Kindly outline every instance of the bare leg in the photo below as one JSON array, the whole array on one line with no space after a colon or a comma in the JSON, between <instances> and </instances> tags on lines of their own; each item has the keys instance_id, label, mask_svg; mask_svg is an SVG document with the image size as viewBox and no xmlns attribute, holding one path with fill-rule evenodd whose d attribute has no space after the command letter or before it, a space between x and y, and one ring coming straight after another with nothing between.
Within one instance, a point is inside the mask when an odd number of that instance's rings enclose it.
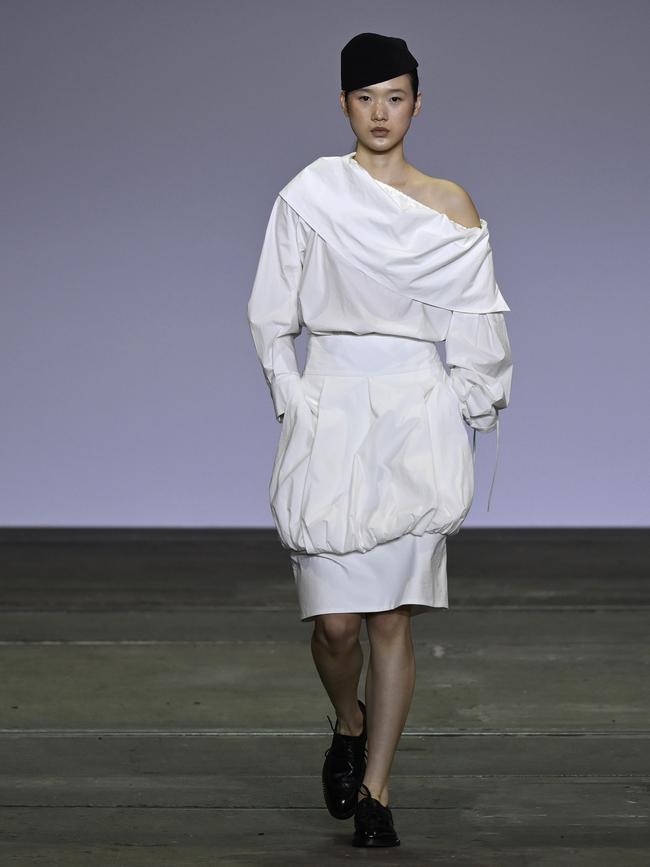
<instances>
[{"instance_id":1,"label":"bare leg","mask_svg":"<svg viewBox=\"0 0 650 867\"><path fill-rule=\"evenodd\" d=\"M371 648L365 689L367 712L368 746L368 761L364 781L374 798L387 806L389 798L389 776L396 750L409 713L415 685L416 664L411 631L411 611L407 606L389 611L367 613L368 634Z\"/></svg>"},{"instance_id":2,"label":"bare leg","mask_svg":"<svg viewBox=\"0 0 650 867\"><path fill-rule=\"evenodd\" d=\"M358 687L363 664L363 653L359 639L359 635L362 618L360 614L352 613L318 615L315 619L311 642L311 650L318 673L331 700L339 720L339 734L360 735L363 728L363 715L357 701Z\"/></svg>"}]
</instances>

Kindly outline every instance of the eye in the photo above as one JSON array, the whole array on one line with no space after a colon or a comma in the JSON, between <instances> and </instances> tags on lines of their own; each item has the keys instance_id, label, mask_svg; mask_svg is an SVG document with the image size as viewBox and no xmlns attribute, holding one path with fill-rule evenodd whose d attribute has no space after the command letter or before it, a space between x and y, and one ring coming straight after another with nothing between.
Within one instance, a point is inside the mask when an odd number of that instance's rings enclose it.
<instances>
[{"instance_id":1,"label":"eye","mask_svg":"<svg viewBox=\"0 0 650 867\"><path fill-rule=\"evenodd\" d=\"M361 100L369 99L369 97L365 95L362 95L358 98Z\"/></svg>"},{"instance_id":2,"label":"eye","mask_svg":"<svg viewBox=\"0 0 650 867\"><path fill-rule=\"evenodd\" d=\"M394 99L398 99L396 100L401 101L401 97L397 96L391 98Z\"/></svg>"}]
</instances>

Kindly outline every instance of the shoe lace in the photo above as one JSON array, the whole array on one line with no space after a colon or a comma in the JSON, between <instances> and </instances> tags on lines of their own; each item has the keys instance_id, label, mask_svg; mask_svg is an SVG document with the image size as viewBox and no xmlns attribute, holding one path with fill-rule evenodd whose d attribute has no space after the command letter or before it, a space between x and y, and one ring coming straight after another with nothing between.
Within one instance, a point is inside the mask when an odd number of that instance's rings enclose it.
<instances>
[{"instance_id":1,"label":"shoe lace","mask_svg":"<svg viewBox=\"0 0 650 867\"><path fill-rule=\"evenodd\" d=\"M341 733L336 731L336 730L338 723L338 718L336 724L332 723L332 721L329 715L330 714L326 714L327 718L329 722L332 732L336 734L340 734Z\"/></svg>"},{"instance_id":2,"label":"shoe lace","mask_svg":"<svg viewBox=\"0 0 650 867\"><path fill-rule=\"evenodd\" d=\"M363 823L364 827L369 831L373 832L379 830L392 829L392 812L388 806L382 804L379 800L374 798L366 785L362 783L357 787L357 791L362 791L363 796L358 803L357 815Z\"/></svg>"},{"instance_id":3,"label":"shoe lace","mask_svg":"<svg viewBox=\"0 0 650 867\"><path fill-rule=\"evenodd\" d=\"M337 725L333 723L328 713L327 718L329 722L332 732L336 734ZM352 761L348 757L347 762L348 760L349 770L345 773L349 774L354 772L354 767ZM364 745L363 754L364 759L367 761L368 757L368 748L367 741ZM332 744L324 752L324 756L327 757L332 750Z\"/></svg>"}]
</instances>

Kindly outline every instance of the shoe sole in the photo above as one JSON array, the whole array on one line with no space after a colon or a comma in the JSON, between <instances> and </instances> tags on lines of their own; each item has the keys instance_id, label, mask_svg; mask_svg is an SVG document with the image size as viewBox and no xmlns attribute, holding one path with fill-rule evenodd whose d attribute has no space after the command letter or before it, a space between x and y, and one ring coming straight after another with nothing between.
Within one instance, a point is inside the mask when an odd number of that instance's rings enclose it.
<instances>
[{"instance_id":1,"label":"shoe sole","mask_svg":"<svg viewBox=\"0 0 650 867\"><path fill-rule=\"evenodd\" d=\"M375 848L383 847L382 848L399 846L401 842L398 838L395 842L389 841L384 842L354 837L353 840L353 845L358 847Z\"/></svg>"}]
</instances>

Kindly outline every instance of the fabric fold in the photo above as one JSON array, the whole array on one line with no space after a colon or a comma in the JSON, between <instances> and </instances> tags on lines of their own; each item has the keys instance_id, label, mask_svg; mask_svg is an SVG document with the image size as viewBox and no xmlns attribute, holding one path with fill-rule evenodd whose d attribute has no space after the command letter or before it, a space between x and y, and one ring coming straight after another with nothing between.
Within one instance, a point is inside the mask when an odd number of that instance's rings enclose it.
<instances>
[{"instance_id":1,"label":"fabric fold","mask_svg":"<svg viewBox=\"0 0 650 867\"><path fill-rule=\"evenodd\" d=\"M248 307L251 334L271 392L276 417L282 424L269 486L271 512L283 546L301 554L335 557L367 552L406 536L451 535L459 531L473 500L477 433L497 430L497 450L488 503L490 509L499 452L499 411L509 404L513 361L503 313L509 310L494 279L487 223L468 228L369 175L350 155L317 159L285 186L274 202ZM307 364L300 374L293 340L305 326L309 336ZM445 343L446 373L435 343Z\"/></svg>"},{"instance_id":2,"label":"fabric fold","mask_svg":"<svg viewBox=\"0 0 650 867\"><path fill-rule=\"evenodd\" d=\"M408 533L421 536L427 533L456 534L472 503L474 479L471 452L457 400L434 344L381 335L310 335L308 359L298 392L289 400L270 484L271 506L283 546L298 552L343 554L355 550L364 552Z\"/></svg>"},{"instance_id":3,"label":"fabric fold","mask_svg":"<svg viewBox=\"0 0 650 867\"><path fill-rule=\"evenodd\" d=\"M375 179L353 159L354 152L343 156L321 157L309 164L283 187L279 194L332 248L362 271L391 290L423 303L461 312L487 313L510 310L496 283L487 221L482 218L480 227L464 227L437 210L424 205L416 209L402 209L388 198Z\"/></svg>"}]
</instances>

